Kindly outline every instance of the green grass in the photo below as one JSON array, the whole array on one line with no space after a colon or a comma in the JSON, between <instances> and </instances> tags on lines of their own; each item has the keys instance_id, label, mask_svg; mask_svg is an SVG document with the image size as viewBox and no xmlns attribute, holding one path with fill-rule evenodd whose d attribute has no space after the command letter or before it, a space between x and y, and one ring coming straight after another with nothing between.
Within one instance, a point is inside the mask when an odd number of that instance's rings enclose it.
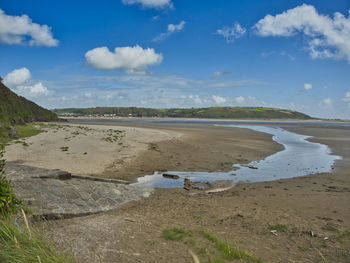
<instances>
[{"instance_id":1,"label":"green grass","mask_svg":"<svg viewBox=\"0 0 350 263\"><path fill-rule=\"evenodd\" d=\"M193 232L189 230L186 230L182 228L178 228L174 227L175 228L164 229L162 234L165 239L175 241L180 241L187 237L191 237L193 236Z\"/></svg>"},{"instance_id":2,"label":"green grass","mask_svg":"<svg viewBox=\"0 0 350 263\"><path fill-rule=\"evenodd\" d=\"M62 146L64 147L60 147L60 150L64 152L66 152L70 149L69 148L68 146Z\"/></svg>"},{"instance_id":3,"label":"green grass","mask_svg":"<svg viewBox=\"0 0 350 263\"><path fill-rule=\"evenodd\" d=\"M16 222L14 218L9 218L5 219L3 217L0 221L0 262L13 263L39 263L37 262L46 263L76 263L75 259L71 256L57 250L51 242L47 241L43 234L34 228L27 228L24 223Z\"/></svg>"},{"instance_id":4,"label":"green grass","mask_svg":"<svg viewBox=\"0 0 350 263\"><path fill-rule=\"evenodd\" d=\"M35 123L27 123L29 124L21 125L16 125L15 128L18 132L18 136L21 138L25 138L33 136L40 134L44 130L40 129L40 126Z\"/></svg>"},{"instance_id":5,"label":"green grass","mask_svg":"<svg viewBox=\"0 0 350 263\"><path fill-rule=\"evenodd\" d=\"M338 236L341 238L350 237L350 231L348 230L338 230L337 233L338 231Z\"/></svg>"},{"instance_id":6,"label":"green grass","mask_svg":"<svg viewBox=\"0 0 350 263\"><path fill-rule=\"evenodd\" d=\"M25 138L37 135L43 132L42 125L38 123L27 123L29 124L21 125L17 125L13 127L18 133L18 138ZM6 129L0 129L0 144L7 144L10 142L14 140L10 138L8 134L10 128ZM19 143L19 142L23 144L23 146L29 146L27 143L19 140L15 140L14 143Z\"/></svg>"},{"instance_id":7,"label":"green grass","mask_svg":"<svg viewBox=\"0 0 350 263\"><path fill-rule=\"evenodd\" d=\"M301 251L305 252L307 249L303 246L298 246L298 249Z\"/></svg>"},{"instance_id":8,"label":"green grass","mask_svg":"<svg viewBox=\"0 0 350 263\"><path fill-rule=\"evenodd\" d=\"M204 230L188 230L181 228L167 228L163 230L162 235L166 240L177 241L181 242L189 247L194 250L202 262L216 263L237 262L235 261L254 263L262 263L266 261L256 256L252 253L241 249L236 246L238 245L233 245L227 241L225 242L221 240L213 234L208 232Z\"/></svg>"}]
</instances>

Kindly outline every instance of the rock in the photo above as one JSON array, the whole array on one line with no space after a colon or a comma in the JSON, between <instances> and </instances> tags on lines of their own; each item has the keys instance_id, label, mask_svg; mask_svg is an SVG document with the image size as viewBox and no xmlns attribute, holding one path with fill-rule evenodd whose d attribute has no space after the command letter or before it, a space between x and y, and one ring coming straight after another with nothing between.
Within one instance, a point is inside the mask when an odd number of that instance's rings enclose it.
<instances>
[{"instance_id":1,"label":"rock","mask_svg":"<svg viewBox=\"0 0 350 263\"><path fill-rule=\"evenodd\" d=\"M165 178L167 178L176 180L180 178L180 176L176 175L175 175L164 173L162 176Z\"/></svg>"},{"instance_id":2,"label":"rock","mask_svg":"<svg viewBox=\"0 0 350 263\"><path fill-rule=\"evenodd\" d=\"M186 190L190 190L192 188L192 184L190 180L188 178L184 178L184 187L182 187Z\"/></svg>"},{"instance_id":3,"label":"rock","mask_svg":"<svg viewBox=\"0 0 350 263\"><path fill-rule=\"evenodd\" d=\"M8 134L8 136L12 139L18 139L19 138L18 133L18 131L16 129L12 128L11 129Z\"/></svg>"},{"instance_id":4,"label":"rock","mask_svg":"<svg viewBox=\"0 0 350 263\"><path fill-rule=\"evenodd\" d=\"M122 204L148 196L153 192L153 188L143 187L137 187L123 184L119 184L111 180L98 181L91 177L87 176L77 176L63 171L46 169L21 165L14 163L7 163L6 169L11 175L12 182L15 188L15 194L33 211L33 220L38 220L45 219L50 220L68 218L93 214L117 208Z\"/></svg>"},{"instance_id":5,"label":"rock","mask_svg":"<svg viewBox=\"0 0 350 263\"><path fill-rule=\"evenodd\" d=\"M57 176L59 180L67 180L72 178L72 174L64 171L62 171L58 173Z\"/></svg>"}]
</instances>

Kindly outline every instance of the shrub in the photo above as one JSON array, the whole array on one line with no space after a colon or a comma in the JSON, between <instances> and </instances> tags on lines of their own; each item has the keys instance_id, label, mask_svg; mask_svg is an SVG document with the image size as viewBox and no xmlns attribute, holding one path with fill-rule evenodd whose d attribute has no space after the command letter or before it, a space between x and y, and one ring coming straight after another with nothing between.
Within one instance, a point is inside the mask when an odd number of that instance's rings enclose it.
<instances>
[{"instance_id":1,"label":"shrub","mask_svg":"<svg viewBox=\"0 0 350 263\"><path fill-rule=\"evenodd\" d=\"M5 177L5 170L4 172L5 164L5 160L3 159L4 155L4 147L2 144L0 147L0 215L5 217L11 214L15 214L17 210L17 206L21 204L21 201L15 196L13 188L10 181Z\"/></svg>"}]
</instances>

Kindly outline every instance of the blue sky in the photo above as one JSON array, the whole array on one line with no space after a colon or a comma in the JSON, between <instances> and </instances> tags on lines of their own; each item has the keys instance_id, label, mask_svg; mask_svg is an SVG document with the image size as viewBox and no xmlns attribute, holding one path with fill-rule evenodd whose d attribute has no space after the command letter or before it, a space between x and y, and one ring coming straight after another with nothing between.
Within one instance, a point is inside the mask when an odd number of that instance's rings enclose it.
<instances>
[{"instance_id":1,"label":"blue sky","mask_svg":"<svg viewBox=\"0 0 350 263\"><path fill-rule=\"evenodd\" d=\"M266 1L208 1L162 0L38 1L0 0L0 73L6 85L16 92L48 108L108 106L169 107L253 106L277 107L298 110L317 117L350 119L350 4L348 0L290 1L286 0Z\"/></svg>"}]
</instances>

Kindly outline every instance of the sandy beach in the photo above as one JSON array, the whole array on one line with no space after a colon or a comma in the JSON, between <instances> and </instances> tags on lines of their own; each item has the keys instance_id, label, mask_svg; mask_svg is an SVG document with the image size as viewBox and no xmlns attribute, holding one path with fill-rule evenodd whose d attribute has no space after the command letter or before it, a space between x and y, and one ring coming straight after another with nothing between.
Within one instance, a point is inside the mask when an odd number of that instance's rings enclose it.
<instances>
[{"instance_id":1,"label":"sandy beach","mask_svg":"<svg viewBox=\"0 0 350 263\"><path fill-rule=\"evenodd\" d=\"M82 262L130 262L193 262L188 249L194 246L184 242L167 240L161 235L165 228L179 227L190 230L203 229L265 260L264 262L350 262L350 211L349 207L350 193L350 154L349 147L350 129L345 127L334 127L315 125L288 125L283 128L297 133L314 136L311 140L329 145L334 153L344 158L336 162L332 172L278 181L258 183L240 183L230 190L213 194L189 191L182 189L158 189L148 198L131 202L117 209L108 212L84 217L40 223L48 236L58 245L71 252ZM244 163L261 159L283 148L271 140L271 135L245 129L233 128L217 128L204 124L171 124L167 123L143 124L120 124L116 127L106 124L85 126L94 130L76 136L69 141L65 138L79 129L76 124L72 127L58 130L49 128L47 132L27 139L28 147L16 144L8 147L6 157L8 161L18 161L29 165L47 168L58 168L75 173L93 174L97 176L135 181L137 177L159 170L208 171L229 170L234 163ZM103 141L109 129L123 130L124 137L114 143ZM69 147L68 153L60 151L61 146ZM128 147L122 147L118 142L121 142Z\"/></svg>"}]
</instances>

